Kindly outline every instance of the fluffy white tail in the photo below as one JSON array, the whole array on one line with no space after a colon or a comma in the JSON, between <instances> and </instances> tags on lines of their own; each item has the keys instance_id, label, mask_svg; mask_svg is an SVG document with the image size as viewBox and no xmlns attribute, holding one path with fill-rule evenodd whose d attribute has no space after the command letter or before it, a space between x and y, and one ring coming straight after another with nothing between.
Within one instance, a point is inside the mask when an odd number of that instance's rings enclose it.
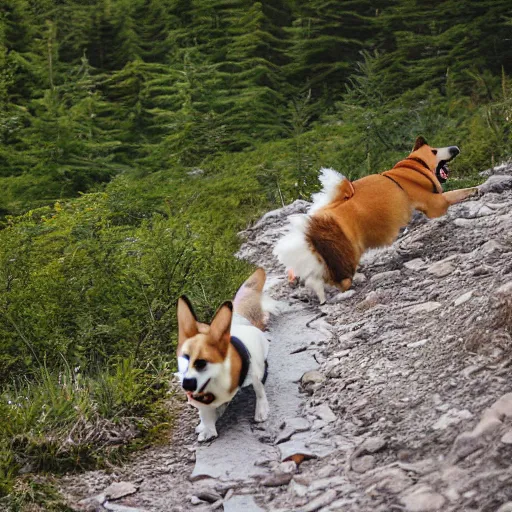
<instances>
[{"instance_id":1,"label":"fluffy white tail","mask_svg":"<svg viewBox=\"0 0 512 512\"><path fill-rule=\"evenodd\" d=\"M312 196L313 204L309 210L310 215L322 208L332 201L338 192L338 186L342 181L346 179L342 174L330 168L321 168L319 179L322 185L322 190Z\"/></svg>"}]
</instances>

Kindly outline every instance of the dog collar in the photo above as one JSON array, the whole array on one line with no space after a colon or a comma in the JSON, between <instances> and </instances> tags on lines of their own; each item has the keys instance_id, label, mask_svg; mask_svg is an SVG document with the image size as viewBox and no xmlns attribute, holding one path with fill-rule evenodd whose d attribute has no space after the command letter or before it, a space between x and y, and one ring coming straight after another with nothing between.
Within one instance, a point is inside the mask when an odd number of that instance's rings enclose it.
<instances>
[{"instance_id":1,"label":"dog collar","mask_svg":"<svg viewBox=\"0 0 512 512\"><path fill-rule=\"evenodd\" d=\"M429 176L421 171L421 170L410 164L408 164L407 159L418 163L427 169L431 172L429 167L427 165L422 159L414 157L409 157L397 163L393 168L394 169L404 167L414 171L420 174L426 178L431 182L433 188L432 192L436 194L441 193L438 188L434 180ZM384 176L388 177L387 175Z\"/></svg>"},{"instance_id":2,"label":"dog collar","mask_svg":"<svg viewBox=\"0 0 512 512\"><path fill-rule=\"evenodd\" d=\"M238 386L241 387L245 380L249 371L250 361L251 356L248 350L241 340L232 335L230 340L231 344L235 349L239 355L241 359L241 368Z\"/></svg>"}]
</instances>

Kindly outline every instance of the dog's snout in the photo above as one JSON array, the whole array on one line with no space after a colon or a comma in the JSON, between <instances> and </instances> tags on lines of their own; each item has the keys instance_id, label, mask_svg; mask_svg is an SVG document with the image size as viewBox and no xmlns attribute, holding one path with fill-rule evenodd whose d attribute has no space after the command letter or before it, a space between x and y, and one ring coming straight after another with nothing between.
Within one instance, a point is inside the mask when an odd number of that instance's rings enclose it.
<instances>
[{"instance_id":1,"label":"dog's snout","mask_svg":"<svg viewBox=\"0 0 512 512\"><path fill-rule=\"evenodd\" d=\"M196 390L197 386L197 380L194 378L185 378L182 383L182 387L187 391L191 391L192 392Z\"/></svg>"},{"instance_id":2,"label":"dog's snout","mask_svg":"<svg viewBox=\"0 0 512 512\"><path fill-rule=\"evenodd\" d=\"M450 155L453 157L457 156L460 152L460 149L456 146L454 146L449 148Z\"/></svg>"}]
</instances>

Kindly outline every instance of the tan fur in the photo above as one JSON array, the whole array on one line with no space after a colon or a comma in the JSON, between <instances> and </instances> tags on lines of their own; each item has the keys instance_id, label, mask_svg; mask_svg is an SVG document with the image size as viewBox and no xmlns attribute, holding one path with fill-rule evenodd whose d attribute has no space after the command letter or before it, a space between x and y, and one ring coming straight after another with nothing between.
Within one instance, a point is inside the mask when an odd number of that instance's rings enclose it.
<instances>
[{"instance_id":1,"label":"tan fur","mask_svg":"<svg viewBox=\"0 0 512 512\"><path fill-rule=\"evenodd\" d=\"M232 392L238 385L242 364L240 356L230 343L230 328L233 310L248 320L256 327L263 331L265 324L265 317L261 304L261 300L266 277L265 271L259 267L240 287L235 297L233 305L229 301L224 303L217 311L210 325L199 322L189 302L184 298L179 298L177 306L178 332L178 339L177 356L188 355L191 367L199 358L212 363L221 363L229 356L231 363L231 372Z\"/></svg>"},{"instance_id":2,"label":"tan fur","mask_svg":"<svg viewBox=\"0 0 512 512\"><path fill-rule=\"evenodd\" d=\"M330 274L325 276L326 280L344 290L348 289L355 270L363 253L368 249L390 245L397 238L400 229L408 224L414 209L421 211L430 218L438 217L445 214L449 206L477 193L477 188L464 189L442 193L442 187L435 175L436 157L424 139L419 136L409 157L421 159L428 165L429 170L414 160L404 160L382 174L390 179L378 174L367 176L352 182L354 194L346 201L346 187L341 188L335 198L327 205L313 214L310 226L306 233L312 247L322 258L329 268ZM332 222L337 223L332 232L333 241L314 229L318 226L324 230ZM343 247L331 248L336 238ZM333 237L338 228L342 231L343 237ZM439 193L434 193L434 186Z\"/></svg>"},{"instance_id":3,"label":"tan fur","mask_svg":"<svg viewBox=\"0 0 512 512\"><path fill-rule=\"evenodd\" d=\"M177 356L185 354L189 356L190 363L192 366L197 359L202 359L214 363L222 362L226 357L230 343L230 329L232 314L232 307L231 302L224 303L219 309L215 315L210 325L203 323L197 321L195 314L192 308L183 298L179 298L177 307L178 329L178 339Z\"/></svg>"},{"instance_id":4,"label":"tan fur","mask_svg":"<svg viewBox=\"0 0 512 512\"><path fill-rule=\"evenodd\" d=\"M248 320L253 325L261 330L265 330L266 319L261 305L263 289L266 278L266 273L262 268L258 268L242 285L237 292L233 301L235 313L239 314Z\"/></svg>"}]
</instances>

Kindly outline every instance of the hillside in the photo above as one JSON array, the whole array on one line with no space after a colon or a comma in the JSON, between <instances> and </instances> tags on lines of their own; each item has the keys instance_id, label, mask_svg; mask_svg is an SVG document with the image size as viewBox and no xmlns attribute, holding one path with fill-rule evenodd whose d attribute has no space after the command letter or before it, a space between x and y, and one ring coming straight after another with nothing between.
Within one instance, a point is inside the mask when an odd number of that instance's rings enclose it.
<instances>
[{"instance_id":1,"label":"hillside","mask_svg":"<svg viewBox=\"0 0 512 512\"><path fill-rule=\"evenodd\" d=\"M438 0L424 4L409 0L348 1L304 0L2 0L0 10L0 346L0 507L23 510L63 510L51 479L68 472L102 469L121 462L134 451L167 442L181 413L168 405L176 339L175 301L184 292L191 297L200 315L209 316L220 302L230 297L263 253L248 261L234 257L242 241L238 233L252 227L265 212L308 199L318 188L318 169L329 165L353 179L388 168L408 152L417 135L422 134L434 145L457 144L463 152L454 162L447 189L483 183L478 171L508 160L512 152L512 47L509 43L512 15L509 0Z\"/></svg>"},{"instance_id":2,"label":"hillside","mask_svg":"<svg viewBox=\"0 0 512 512\"><path fill-rule=\"evenodd\" d=\"M288 305L271 323L270 372L267 385L272 414L262 428L251 422L253 397L246 392L228 410L220 425L219 438L205 445L196 445L194 432L195 412L184 408L170 444L135 456L130 464L108 472L94 472L62 479L60 485L78 511L100 501L103 490L114 481L131 481L133 494L123 499L104 502L106 510L120 503L134 511L160 511L211 510L211 502L227 511L387 511L395 508L409 512L448 511L505 512L512 505L510 453L512 426L512 396L509 377L512 353L511 292L512 167L503 166L480 187L481 197L452 207L446 217L428 221L421 217L389 248L369 255L361 266L355 287L344 295L333 291L327 304L319 309L314 298L303 288L291 290L270 250L282 231L289 214L304 210L306 203L298 202L267 214L247 232L239 256L264 262L273 282L271 294ZM305 456L304 462L284 461L294 454Z\"/></svg>"}]
</instances>

